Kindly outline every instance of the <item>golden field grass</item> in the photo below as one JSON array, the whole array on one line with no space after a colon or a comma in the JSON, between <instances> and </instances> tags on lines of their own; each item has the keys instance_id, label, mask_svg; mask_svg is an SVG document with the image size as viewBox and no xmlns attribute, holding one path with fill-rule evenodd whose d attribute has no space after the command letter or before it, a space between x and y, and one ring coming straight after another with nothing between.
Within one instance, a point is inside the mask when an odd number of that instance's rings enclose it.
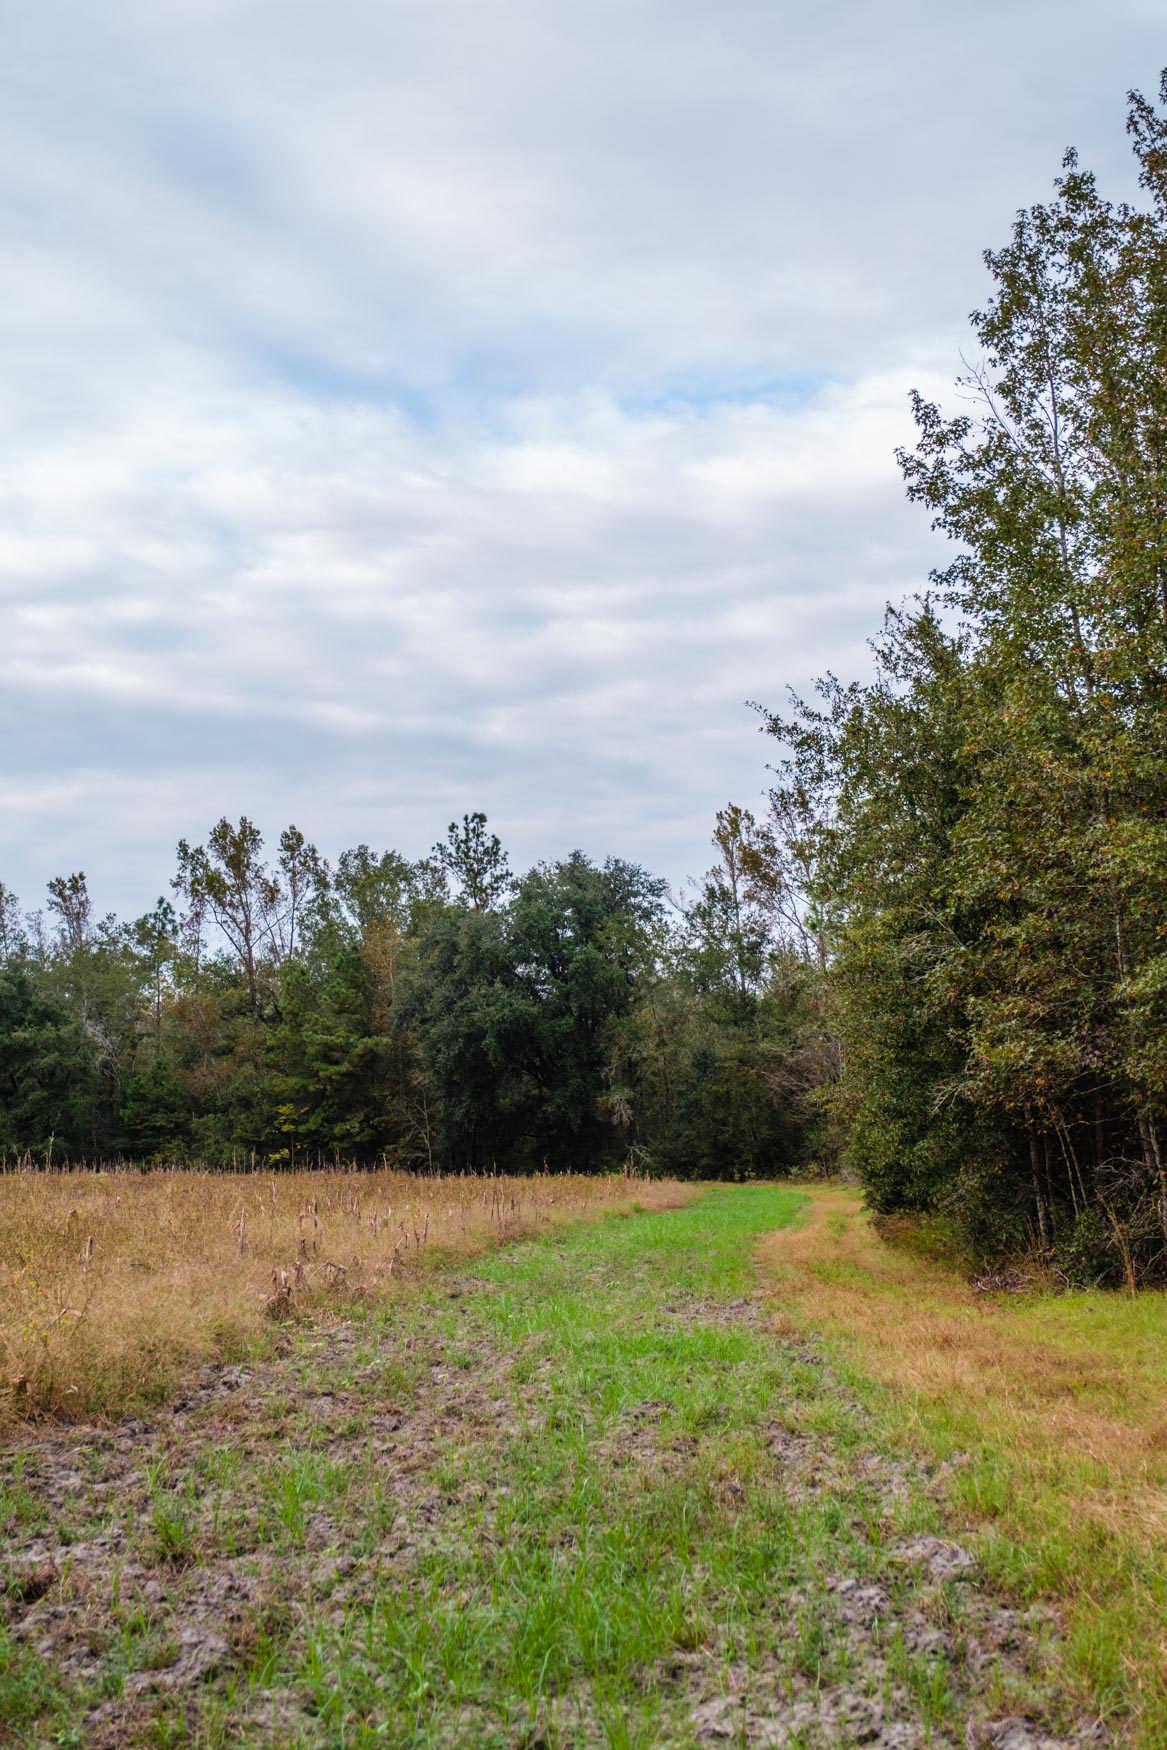
<instances>
[{"instance_id":1,"label":"golden field grass","mask_svg":"<svg viewBox=\"0 0 1167 1750\"><path fill-rule=\"evenodd\" d=\"M566 1174L523 1177L421 1177L393 1171L320 1170L263 1175L176 1170L152 1172L17 1172L0 1176L0 1423L50 1416L74 1419L115 1414L166 1394L194 1364L235 1357L262 1340L274 1321L368 1296L391 1294L395 1284L445 1259L469 1258L489 1245L530 1235L559 1220L594 1217L633 1206L655 1209L675 1206L691 1193L679 1184Z\"/></svg>"},{"instance_id":2,"label":"golden field grass","mask_svg":"<svg viewBox=\"0 0 1167 1750\"><path fill-rule=\"evenodd\" d=\"M911 1245L911 1229L880 1235L854 1190L837 1187L805 1187L809 1199L803 1224L771 1235L761 1247L761 1259L792 1324L826 1333L858 1378L877 1382L868 1399L880 1423L950 1465L950 1492L993 1577L1015 1592L1056 1599L1065 1625L1064 1674L1067 1687L1142 1746L1167 1746L1167 1294L1034 1291L1015 1295L978 1293L958 1274Z\"/></svg>"}]
</instances>

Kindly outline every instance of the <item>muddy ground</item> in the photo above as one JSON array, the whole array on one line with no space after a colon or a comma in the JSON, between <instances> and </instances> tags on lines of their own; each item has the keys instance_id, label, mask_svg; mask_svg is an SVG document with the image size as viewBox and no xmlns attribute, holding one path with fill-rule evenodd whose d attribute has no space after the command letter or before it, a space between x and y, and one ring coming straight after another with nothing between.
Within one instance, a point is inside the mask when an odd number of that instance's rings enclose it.
<instances>
[{"instance_id":1,"label":"muddy ground","mask_svg":"<svg viewBox=\"0 0 1167 1750\"><path fill-rule=\"evenodd\" d=\"M7 1446L0 1461L5 1489L0 1541L5 1617L16 1651L42 1663L57 1689L53 1710L8 1731L9 1742L82 1743L103 1750L141 1742L319 1746L374 1741L376 1706L354 1721L327 1707L330 1673L312 1660L390 1595L402 1609L417 1568L468 1536L490 1539L499 1501L515 1487L505 1454L547 1415L553 1387L546 1357L524 1368L473 1330L469 1358L458 1337L457 1312L496 1287L469 1277L449 1285L444 1331L357 1319L288 1328L281 1353L257 1365L209 1367L165 1410L105 1428L40 1428ZM1047 1609L1023 1610L983 1589L973 1555L956 1540L933 1532L897 1533L909 1496L943 1499L945 1479L907 1458L834 1441L806 1414L781 1413L765 1423L766 1462L794 1512L836 1501L850 1547L867 1551L860 1574L841 1567L774 1590L765 1635L728 1637L720 1626L698 1646L679 1646L636 1679L664 1697L655 1740L663 1744L866 1745L908 1750L934 1742L1023 1750L1105 1741L1098 1724L1073 1716L1048 1688L1056 1621ZM513 1720L472 1698L454 1712L387 1713L381 1742L509 1743L521 1747L616 1741L611 1720L582 1682ZM666 1404L647 1397L595 1429L595 1451L620 1491L683 1476L700 1458L701 1436L670 1431ZM812 1342L771 1331L766 1302L760 1298L664 1304L660 1321L738 1323L767 1334L775 1352L860 1429L864 1414ZM945 1717L928 1717L927 1672L941 1669L953 1700ZM744 1484L724 1478L727 1524Z\"/></svg>"}]
</instances>

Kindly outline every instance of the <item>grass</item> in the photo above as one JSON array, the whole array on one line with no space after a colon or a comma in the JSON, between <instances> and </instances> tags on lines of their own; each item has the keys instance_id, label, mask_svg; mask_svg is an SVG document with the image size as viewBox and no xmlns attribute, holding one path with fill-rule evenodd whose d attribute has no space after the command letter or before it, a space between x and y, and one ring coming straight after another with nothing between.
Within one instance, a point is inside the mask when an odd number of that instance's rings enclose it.
<instances>
[{"instance_id":1,"label":"grass","mask_svg":"<svg viewBox=\"0 0 1167 1750\"><path fill-rule=\"evenodd\" d=\"M803 1222L768 1238L760 1252L794 1327L827 1333L885 1433L908 1438L951 1468L948 1491L996 1582L1021 1598L1056 1598L1065 1624L1059 1678L1067 1692L1148 1750L1167 1744L1167 1295L1075 1293L979 1294L942 1262L880 1237L853 1190L811 1188Z\"/></svg>"},{"instance_id":2,"label":"grass","mask_svg":"<svg viewBox=\"0 0 1167 1750\"><path fill-rule=\"evenodd\" d=\"M90 1442L91 1463L64 1438L9 1463L0 1526L15 1553L68 1517L74 1542L55 1551L36 1631L0 1650L0 1712L11 1744L338 1746L622 1747L759 1741L766 1721L784 1721L790 1744L875 1738L883 1717L911 1723L915 1743L954 1741L968 1714L1033 1709L1042 1667L1007 1655L970 1696L963 1646L988 1631L966 1586L921 1575L906 1540L942 1529L926 1475L872 1450L872 1425L844 1381L801 1343L774 1334L750 1259L765 1235L790 1229L804 1201L790 1191L756 1186L715 1191L683 1207L564 1227L477 1258L473 1277L430 1272L392 1300L359 1303L347 1319L294 1327L286 1352L256 1363L238 1390L210 1391L133 1439Z\"/></svg>"},{"instance_id":3,"label":"grass","mask_svg":"<svg viewBox=\"0 0 1167 1750\"><path fill-rule=\"evenodd\" d=\"M196 1361L242 1356L263 1339L273 1320L389 1293L420 1270L537 1231L559 1220L628 1207L631 1198L663 1208L692 1193L676 1185L579 1175L428 1178L393 1172L321 1171L259 1175L183 1171L86 1173L0 1174L0 1424L44 1416L83 1419L161 1400Z\"/></svg>"}]
</instances>

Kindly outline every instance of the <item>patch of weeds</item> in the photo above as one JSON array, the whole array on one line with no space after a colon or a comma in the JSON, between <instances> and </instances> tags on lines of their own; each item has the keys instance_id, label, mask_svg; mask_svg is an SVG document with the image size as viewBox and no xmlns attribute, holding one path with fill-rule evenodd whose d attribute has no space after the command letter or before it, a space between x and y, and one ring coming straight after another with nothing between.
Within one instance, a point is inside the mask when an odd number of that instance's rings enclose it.
<instances>
[{"instance_id":1,"label":"patch of weeds","mask_svg":"<svg viewBox=\"0 0 1167 1750\"><path fill-rule=\"evenodd\" d=\"M591 1719L609 1721L611 1742L655 1744L667 1693L643 1676L669 1654L740 1658L764 1666L794 1634L797 1680L818 1686L847 1660L821 1592L827 1576L853 1554L855 1504L815 1503L808 1539L798 1534L763 1435L776 1382L791 1393L768 1334L719 1319L710 1297L740 1295L750 1278L741 1234L788 1213L795 1200L766 1191L734 1195L715 1207L724 1220L686 1226L683 1218L647 1218L633 1231L617 1222L490 1259L482 1273L501 1292L432 1303L430 1328L451 1367L466 1357L505 1353L520 1432L488 1445L476 1440L434 1451L427 1472L447 1497L441 1531L423 1539L404 1577L371 1603L349 1609L340 1628L317 1619L301 1668L321 1720L356 1717L376 1707L420 1744L457 1741L460 1710L477 1709L502 1729L516 1697L547 1742L559 1697L576 1696ZM801 1618L786 1629L783 1598L797 1583L808 1596ZM686 1295L710 1310L661 1322L662 1300L683 1305ZM813 1404L819 1373L807 1366L803 1390Z\"/></svg>"},{"instance_id":2,"label":"patch of weeds","mask_svg":"<svg viewBox=\"0 0 1167 1750\"><path fill-rule=\"evenodd\" d=\"M895 1537L937 1521L917 1473L862 1465L874 1435L855 1410L854 1389L805 1344L776 1336L753 1295L752 1245L799 1209L797 1196L768 1186L713 1193L685 1210L567 1231L484 1258L472 1283L426 1276L395 1302L289 1338L279 1361L250 1381L239 1433L217 1443L218 1404L197 1405L145 1465L145 1503L137 1496L142 1549L185 1573L161 1595L109 1574L113 1633L95 1689L128 1708L155 1743L290 1745L317 1750L388 1742L424 1746L689 1745L699 1740L697 1712L753 1743L762 1717L782 1719L788 1746L819 1740L798 1712L841 1692L889 1696L916 1743L945 1730L962 1691L943 1658L916 1650L926 1639L888 1639L887 1619L920 1623L921 1599L933 1597L922 1570L897 1565ZM124 1695L130 1672L186 1668L191 1622L227 1640L219 1668L204 1666L183 1694L136 1704ZM933 1607L946 1635L957 1605L936 1594ZM240 1550L271 1549L240 1567ZM862 1587L877 1601L864 1617Z\"/></svg>"},{"instance_id":3,"label":"patch of weeds","mask_svg":"<svg viewBox=\"0 0 1167 1750\"><path fill-rule=\"evenodd\" d=\"M0 1625L0 1743L6 1733L12 1743L32 1742L41 1730L51 1727L68 1709L70 1698L66 1687L43 1659L16 1643L7 1629ZM29 1735L31 1729L38 1729L33 1737Z\"/></svg>"},{"instance_id":4,"label":"patch of weeds","mask_svg":"<svg viewBox=\"0 0 1167 1750\"><path fill-rule=\"evenodd\" d=\"M175 1747L188 1745L191 1741L188 1731L186 1705L180 1700L176 1705L157 1714L150 1724L147 1742L158 1750L175 1750Z\"/></svg>"},{"instance_id":5,"label":"patch of weeds","mask_svg":"<svg viewBox=\"0 0 1167 1750\"><path fill-rule=\"evenodd\" d=\"M272 1393L264 1402L264 1419L267 1428L281 1426L296 1412L297 1404L294 1393L284 1391Z\"/></svg>"},{"instance_id":6,"label":"patch of weeds","mask_svg":"<svg viewBox=\"0 0 1167 1750\"><path fill-rule=\"evenodd\" d=\"M311 1512L321 1501L325 1493L325 1482L319 1460L312 1453L294 1453L274 1470L269 1479L270 1503L275 1520L283 1529L291 1543L297 1548L304 1547L307 1523Z\"/></svg>"},{"instance_id":7,"label":"patch of weeds","mask_svg":"<svg viewBox=\"0 0 1167 1750\"><path fill-rule=\"evenodd\" d=\"M816 1600L798 1609L796 1620L796 1629L791 1648L791 1661L794 1670L817 1684L822 1680L827 1663L832 1641L832 1633L823 1604Z\"/></svg>"},{"instance_id":8,"label":"patch of weeds","mask_svg":"<svg viewBox=\"0 0 1167 1750\"><path fill-rule=\"evenodd\" d=\"M16 1603L26 1605L35 1604L53 1588L58 1579L57 1570L50 1561L31 1568L5 1569L0 1576L0 1595Z\"/></svg>"},{"instance_id":9,"label":"patch of weeds","mask_svg":"<svg viewBox=\"0 0 1167 1750\"><path fill-rule=\"evenodd\" d=\"M193 1476L199 1479L204 1489L229 1490L238 1483L242 1464L242 1455L238 1448L229 1444L208 1443L200 1448L194 1455L191 1465Z\"/></svg>"},{"instance_id":10,"label":"patch of weeds","mask_svg":"<svg viewBox=\"0 0 1167 1750\"><path fill-rule=\"evenodd\" d=\"M151 1511L151 1522L154 1535L156 1560L175 1567L182 1567L195 1560L198 1553L198 1539L196 1526L189 1501L178 1495L163 1493L155 1498Z\"/></svg>"},{"instance_id":11,"label":"patch of weeds","mask_svg":"<svg viewBox=\"0 0 1167 1750\"><path fill-rule=\"evenodd\" d=\"M364 1389L371 1389L393 1407L406 1409L416 1402L422 1375L422 1363L418 1359L399 1356L387 1358L380 1356L370 1371L370 1380L365 1382Z\"/></svg>"},{"instance_id":12,"label":"patch of weeds","mask_svg":"<svg viewBox=\"0 0 1167 1750\"><path fill-rule=\"evenodd\" d=\"M171 1637L162 1637L154 1640L140 1652L137 1664L139 1670L152 1672L166 1670L174 1666L179 1658L179 1648L177 1642Z\"/></svg>"},{"instance_id":13,"label":"patch of weeds","mask_svg":"<svg viewBox=\"0 0 1167 1750\"><path fill-rule=\"evenodd\" d=\"M99 1701L115 1701L120 1699L124 1692L127 1672L125 1666L119 1661L110 1661L103 1666L94 1685L94 1693Z\"/></svg>"},{"instance_id":14,"label":"patch of weeds","mask_svg":"<svg viewBox=\"0 0 1167 1750\"><path fill-rule=\"evenodd\" d=\"M352 1443L358 1441L367 1434L371 1418L369 1409L351 1412L339 1418L330 1425L329 1436L335 1441L343 1443Z\"/></svg>"},{"instance_id":15,"label":"patch of weeds","mask_svg":"<svg viewBox=\"0 0 1167 1750\"><path fill-rule=\"evenodd\" d=\"M52 1523L52 1514L47 1504L35 1494L26 1482L26 1454L19 1453L13 1456L11 1472L8 1478L0 1482L0 1530L30 1533L43 1530Z\"/></svg>"},{"instance_id":16,"label":"patch of weeds","mask_svg":"<svg viewBox=\"0 0 1167 1750\"><path fill-rule=\"evenodd\" d=\"M902 1685L915 1699L929 1734L953 1720L955 1704L948 1661L941 1652L925 1653L908 1650L902 1626L897 1625L888 1637L885 1654L887 1679L890 1683Z\"/></svg>"},{"instance_id":17,"label":"patch of weeds","mask_svg":"<svg viewBox=\"0 0 1167 1750\"><path fill-rule=\"evenodd\" d=\"M286 1600L273 1598L245 1609L229 1626L228 1647L231 1658L242 1670L250 1687L257 1690L269 1687L283 1666L288 1643L296 1628L295 1612Z\"/></svg>"}]
</instances>

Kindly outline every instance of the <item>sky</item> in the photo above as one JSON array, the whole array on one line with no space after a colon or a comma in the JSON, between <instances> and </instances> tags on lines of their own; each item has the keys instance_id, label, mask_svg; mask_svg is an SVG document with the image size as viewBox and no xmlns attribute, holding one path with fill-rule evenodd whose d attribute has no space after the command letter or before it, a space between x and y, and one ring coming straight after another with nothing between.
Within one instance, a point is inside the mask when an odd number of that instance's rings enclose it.
<instances>
[{"instance_id":1,"label":"sky","mask_svg":"<svg viewBox=\"0 0 1167 1750\"><path fill-rule=\"evenodd\" d=\"M924 513L905 504L893 450L911 441L910 388L947 401L988 283L980 251L1005 241L1015 209L1046 197L1066 146L1075 144L1112 194L1132 192L1123 103L1132 85L1154 94L1167 53L1167 0L819 0L100 0L0 0L0 879L32 908L52 875L84 869L97 909L135 916L168 887L176 841L247 812L273 841L293 821L329 856L360 842L422 856L456 816L482 808L519 869L576 849L638 860L679 886L708 866L714 812L730 800L764 810L770 747L747 701L776 706L824 670L862 677L884 604L913 594L946 556Z\"/></svg>"}]
</instances>

